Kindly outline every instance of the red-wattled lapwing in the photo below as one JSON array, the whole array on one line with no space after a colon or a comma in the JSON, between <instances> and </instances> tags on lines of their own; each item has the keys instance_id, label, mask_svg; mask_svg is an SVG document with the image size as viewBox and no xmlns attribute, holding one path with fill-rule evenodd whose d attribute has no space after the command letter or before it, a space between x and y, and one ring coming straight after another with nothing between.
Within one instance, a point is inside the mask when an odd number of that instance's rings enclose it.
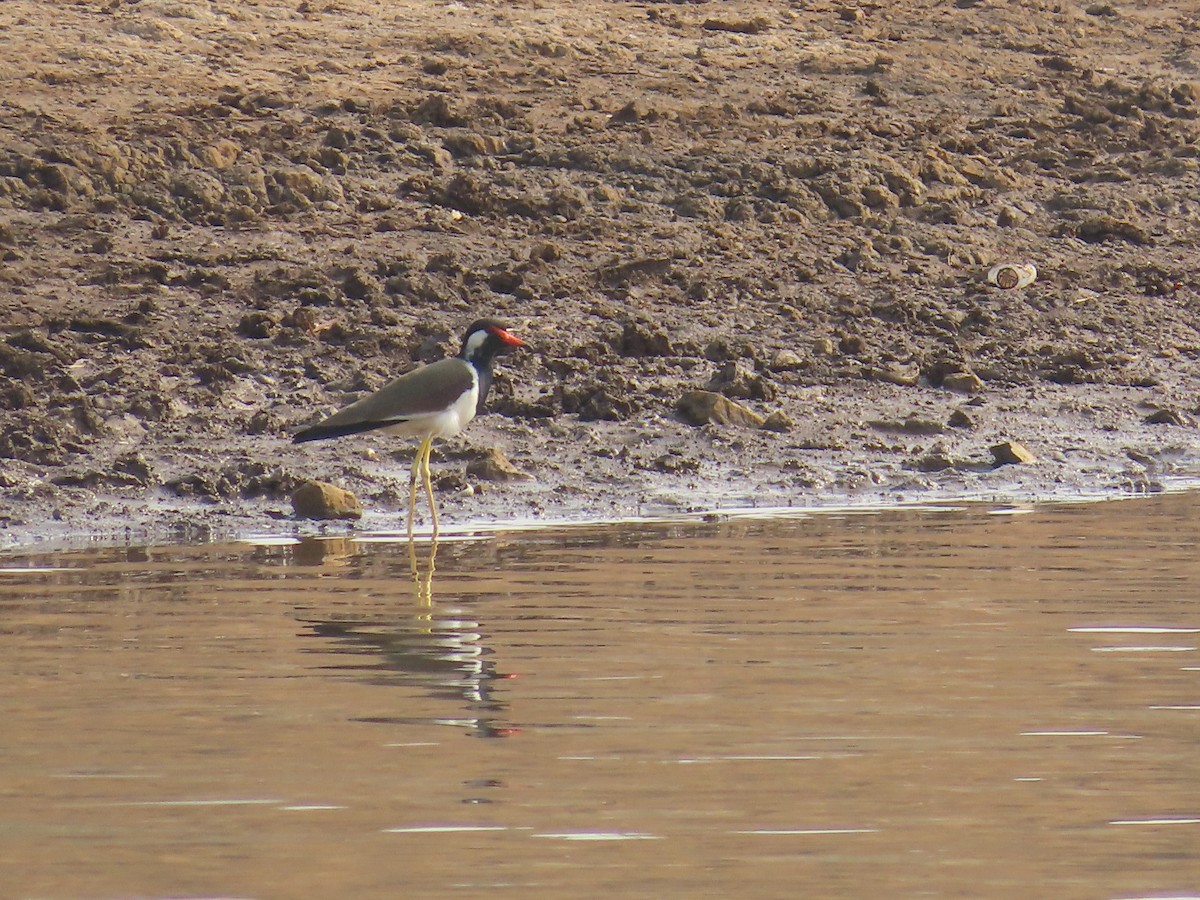
<instances>
[{"instance_id":1,"label":"red-wattled lapwing","mask_svg":"<svg viewBox=\"0 0 1200 900\"><path fill-rule=\"evenodd\" d=\"M438 534L438 517L432 489L429 459L434 438L456 435L481 411L493 379L492 367L495 356L525 344L507 331L505 324L493 319L482 319L471 324L465 333L458 356L446 358L404 374L376 392L361 399L322 421L299 431L293 438L296 443L344 436L375 430L422 439L411 469L408 535L412 541L418 475L422 477L432 516L434 539Z\"/></svg>"}]
</instances>

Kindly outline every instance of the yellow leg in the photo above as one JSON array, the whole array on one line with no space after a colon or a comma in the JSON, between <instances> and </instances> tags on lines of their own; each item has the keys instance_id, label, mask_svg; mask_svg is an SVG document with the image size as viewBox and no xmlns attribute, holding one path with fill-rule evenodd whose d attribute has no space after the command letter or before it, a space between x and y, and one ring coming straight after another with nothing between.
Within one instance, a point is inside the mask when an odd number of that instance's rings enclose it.
<instances>
[{"instance_id":1,"label":"yellow leg","mask_svg":"<svg viewBox=\"0 0 1200 900\"><path fill-rule=\"evenodd\" d=\"M414 534L414 520L418 477L422 471L422 458L427 448L431 443L431 439L426 439L420 445L414 458L410 475L409 505L407 523L407 532L410 545L412 545Z\"/></svg>"},{"instance_id":2,"label":"yellow leg","mask_svg":"<svg viewBox=\"0 0 1200 900\"><path fill-rule=\"evenodd\" d=\"M431 482L430 456L432 449L432 439L427 445L423 461L423 474L425 491L431 512L432 524L432 538L435 544L439 533L439 524L437 510Z\"/></svg>"},{"instance_id":3,"label":"yellow leg","mask_svg":"<svg viewBox=\"0 0 1200 900\"><path fill-rule=\"evenodd\" d=\"M416 599L419 607L428 608L432 607L432 586L438 542L439 525L431 481L430 458L432 447L432 438L422 441L413 464L413 472L410 484L409 555ZM416 479L419 471L429 503L433 526L427 572L422 576L417 560L415 544L412 531L412 522L416 493Z\"/></svg>"}]
</instances>

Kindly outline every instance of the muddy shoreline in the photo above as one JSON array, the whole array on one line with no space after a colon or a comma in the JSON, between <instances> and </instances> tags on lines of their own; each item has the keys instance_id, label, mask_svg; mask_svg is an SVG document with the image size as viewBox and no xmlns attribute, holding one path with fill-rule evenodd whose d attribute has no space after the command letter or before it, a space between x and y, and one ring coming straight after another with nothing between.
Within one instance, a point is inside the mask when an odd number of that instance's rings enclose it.
<instances>
[{"instance_id":1,"label":"muddy shoreline","mask_svg":"<svg viewBox=\"0 0 1200 900\"><path fill-rule=\"evenodd\" d=\"M531 347L501 361L489 413L433 454L446 523L611 518L723 508L1138 494L1200 477L1200 307L1195 259L1200 258L1200 22L1187 4L925 4L741 3L514 5L395 3L51 3L11 0L0 8L0 105L0 547L313 531L292 518L288 494L307 477L349 488L367 509L359 528L392 531L401 520L412 448L369 437L295 448L288 434L409 368L453 351L463 325L481 315L503 316ZM691 390L714 391L772 421L771 429L684 422L677 404ZM494 447L530 478L492 483L466 473L472 461ZM1003 261L1036 264L1038 280L1011 291L987 283L987 269ZM1037 462L997 466L992 446L1020 441Z\"/></svg>"},{"instance_id":2,"label":"muddy shoreline","mask_svg":"<svg viewBox=\"0 0 1200 900\"><path fill-rule=\"evenodd\" d=\"M825 447L815 448L813 439L715 426L695 427L665 418L653 430L585 422L534 429L490 414L474 422L468 436L443 443L433 457L444 536L482 531L707 514L790 514L924 504L1069 502L1127 498L1200 486L1195 447L1159 426L1129 420L1121 429L1103 423L1139 415L1136 396L1115 392L1105 416L1090 392L1087 408L1065 416L1079 390L1066 389L1031 404L1028 398L993 398L971 412L988 423L963 432L948 426L931 437L934 410L961 408L962 399L936 390L899 419L863 419L873 412L906 408L898 390L865 400L860 392L823 401L841 410L856 409L854 420L831 418L835 426L818 429ZM57 487L50 498L31 497L11 507L0 533L1 551L26 552L108 545L138 545L352 534L403 534L411 446L391 447L387 438L362 437L350 447L324 447L304 453L282 439L271 441L271 456L290 460L280 468L347 487L363 500L361 520L319 522L296 517L286 494L208 499L183 498L170 489ZM497 483L467 476L464 470L483 448L504 448L528 478ZM989 444L1015 432L1045 455L1026 465L997 465ZM232 460L225 456L226 478L234 480L239 469L259 473L262 449L252 440ZM183 444L175 451L188 462L206 457L203 446ZM428 539L428 516L419 505L418 536ZM1088 429L1081 423L1097 417L1102 424Z\"/></svg>"}]
</instances>

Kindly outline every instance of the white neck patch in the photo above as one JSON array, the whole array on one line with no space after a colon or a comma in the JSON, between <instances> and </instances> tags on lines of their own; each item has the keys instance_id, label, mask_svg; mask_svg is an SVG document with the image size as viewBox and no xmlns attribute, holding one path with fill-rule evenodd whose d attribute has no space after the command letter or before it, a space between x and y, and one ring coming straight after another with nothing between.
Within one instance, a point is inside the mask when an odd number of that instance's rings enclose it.
<instances>
[{"instance_id":1,"label":"white neck patch","mask_svg":"<svg viewBox=\"0 0 1200 900\"><path fill-rule=\"evenodd\" d=\"M471 333L467 338L464 347L464 357L468 359L473 359L489 336L489 332L484 329L480 329Z\"/></svg>"}]
</instances>

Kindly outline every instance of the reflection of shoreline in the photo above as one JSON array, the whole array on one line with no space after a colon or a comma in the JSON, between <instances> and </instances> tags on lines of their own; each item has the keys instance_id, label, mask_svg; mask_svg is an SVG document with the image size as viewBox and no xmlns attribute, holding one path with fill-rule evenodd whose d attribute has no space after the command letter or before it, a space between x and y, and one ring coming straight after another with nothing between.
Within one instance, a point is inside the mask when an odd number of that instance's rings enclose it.
<instances>
[{"instance_id":1,"label":"reflection of shoreline","mask_svg":"<svg viewBox=\"0 0 1200 900\"><path fill-rule=\"evenodd\" d=\"M356 673L367 683L386 686L417 685L434 698L455 702L463 713L442 718L412 717L361 717L354 721L400 724L448 724L466 728L477 737L507 737L515 731L497 720L508 706L491 695L492 682L509 676L497 673L478 621L435 616L432 600L437 544L433 542L424 568L419 564L414 543L409 545L409 562L415 605L405 617L372 621L349 618L301 619L308 630L300 635L321 638L323 643L309 652L357 656L360 661L322 665L323 670ZM348 574L363 555L353 539L340 538L331 540L306 540L295 546L294 560L297 565L315 566L339 574Z\"/></svg>"}]
</instances>

